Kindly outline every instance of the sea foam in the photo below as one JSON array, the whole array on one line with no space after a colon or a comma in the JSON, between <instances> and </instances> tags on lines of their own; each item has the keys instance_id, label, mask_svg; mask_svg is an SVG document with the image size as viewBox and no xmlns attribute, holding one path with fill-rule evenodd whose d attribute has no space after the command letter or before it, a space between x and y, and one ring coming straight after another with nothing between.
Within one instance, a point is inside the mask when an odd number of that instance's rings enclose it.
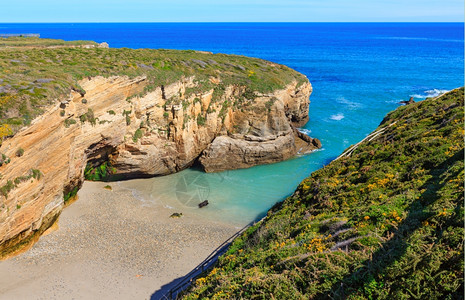
<instances>
[{"instance_id":1,"label":"sea foam","mask_svg":"<svg viewBox=\"0 0 465 300\"><path fill-rule=\"evenodd\" d=\"M345 117L343 113L339 113L335 115L331 115L330 118L332 120L340 121L341 120L345 118L343 117Z\"/></svg>"},{"instance_id":2,"label":"sea foam","mask_svg":"<svg viewBox=\"0 0 465 300\"><path fill-rule=\"evenodd\" d=\"M422 98L435 97L439 96L449 91L450 90L438 89L430 89L432 90L427 90L420 94L414 94L409 96L411 97L418 98Z\"/></svg>"},{"instance_id":3,"label":"sea foam","mask_svg":"<svg viewBox=\"0 0 465 300\"><path fill-rule=\"evenodd\" d=\"M311 132L311 131L310 129L302 128L297 128L300 132L310 136Z\"/></svg>"}]
</instances>

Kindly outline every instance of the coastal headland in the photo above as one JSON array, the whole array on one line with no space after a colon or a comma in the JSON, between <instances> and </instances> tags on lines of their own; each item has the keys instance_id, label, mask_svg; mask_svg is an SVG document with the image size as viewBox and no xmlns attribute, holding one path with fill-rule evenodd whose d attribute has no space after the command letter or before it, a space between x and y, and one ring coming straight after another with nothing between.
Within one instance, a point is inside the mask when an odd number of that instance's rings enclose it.
<instances>
[{"instance_id":1,"label":"coastal headland","mask_svg":"<svg viewBox=\"0 0 465 300\"><path fill-rule=\"evenodd\" d=\"M197 164L208 173L282 161L300 153L306 153L321 147L320 142L302 134L295 129L308 121L309 98L312 88L305 76L285 66L254 58L194 51L113 49L104 44L83 41L71 42L33 38L8 38L0 40L0 61L5 71L0 83L0 100L4 122L2 128L0 196L2 203L0 210L0 256L6 256L34 240L55 222L67 202L74 197L85 180L105 180L137 178L171 174Z\"/></svg>"}]
</instances>

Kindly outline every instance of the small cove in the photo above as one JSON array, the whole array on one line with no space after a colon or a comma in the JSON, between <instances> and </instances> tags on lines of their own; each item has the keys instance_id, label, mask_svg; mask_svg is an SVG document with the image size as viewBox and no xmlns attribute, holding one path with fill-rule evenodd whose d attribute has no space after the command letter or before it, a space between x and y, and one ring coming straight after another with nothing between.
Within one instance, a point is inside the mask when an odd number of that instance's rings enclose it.
<instances>
[{"instance_id":1,"label":"small cove","mask_svg":"<svg viewBox=\"0 0 465 300\"><path fill-rule=\"evenodd\" d=\"M386 114L400 106L399 101L413 97L417 101L463 85L463 26L459 23L337 23L317 24L313 23L293 24L227 24L187 23L183 24L75 24L37 25L44 37L71 39L92 39L100 42L105 40L113 47L192 49L257 57L284 64L306 75L314 87L310 100L310 120L303 128L309 135L322 140L323 148L319 151L275 164L211 174L206 174L192 168L169 176L121 182L121 186L132 190L134 196L148 206L162 205L171 211L186 214L200 214L206 218L228 222L240 226L260 218L277 202L292 194L299 183L313 172L327 164L349 146L360 141L376 128ZM201 210L195 206L206 198L211 203ZM8 24L25 31L31 24Z\"/></svg>"}]
</instances>

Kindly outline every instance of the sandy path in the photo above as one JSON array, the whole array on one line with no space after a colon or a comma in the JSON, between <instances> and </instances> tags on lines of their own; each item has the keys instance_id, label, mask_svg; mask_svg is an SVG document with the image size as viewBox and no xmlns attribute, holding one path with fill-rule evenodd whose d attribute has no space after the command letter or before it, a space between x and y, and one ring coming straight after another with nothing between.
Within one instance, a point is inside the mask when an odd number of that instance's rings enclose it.
<instances>
[{"instance_id":1,"label":"sandy path","mask_svg":"<svg viewBox=\"0 0 465 300\"><path fill-rule=\"evenodd\" d=\"M0 299L150 299L151 295L165 285L186 274L198 264L225 240L240 229L232 225L205 220L198 215L185 214L182 218L169 218L173 211L160 205L147 205L132 196L131 192L116 184L111 184L113 191L104 189L105 183L86 182L79 193L79 200L64 210L58 223L59 229L42 238L28 251L16 257L0 262Z\"/></svg>"}]
</instances>

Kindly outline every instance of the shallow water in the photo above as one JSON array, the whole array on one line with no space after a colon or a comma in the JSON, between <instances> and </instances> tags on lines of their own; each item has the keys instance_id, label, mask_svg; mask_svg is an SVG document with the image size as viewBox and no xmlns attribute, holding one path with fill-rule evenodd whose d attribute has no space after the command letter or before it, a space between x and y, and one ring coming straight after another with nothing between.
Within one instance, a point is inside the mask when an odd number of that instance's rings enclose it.
<instances>
[{"instance_id":1,"label":"shallow water","mask_svg":"<svg viewBox=\"0 0 465 300\"><path fill-rule=\"evenodd\" d=\"M59 38L67 40L86 39L107 42L113 47L193 49L258 57L287 65L308 76L315 90L310 99L310 121L305 127L311 136L321 139L324 148L319 151L281 163L213 174L205 174L195 170L188 170L165 177L160 177L134 182L129 181L120 184L133 189L133 194L147 205L162 205L172 207L173 212L196 213L212 219L226 221L241 225L262 217L273 204L291 194L301 180L336 157L347 147L358 142L376 128L386 114L399 106L399 101L414 97L417 101L464 85L463 23L157 23L129 23L123 24L0 24L4 33L40 33L42 37ZM202 209L195 208L196 204L208 198L210 204Z\"/></svg>"},{"instance_id":2,"label":"shallow water","mask_svg":"<svg viewBox=\"0 0 465 300\"><path fill-rule=\"evenodd\" d=\"M234 170L217 173L207 173L194 169L188 169L172 175L134 181L126 181L118 183L123 187L131 191L134 197L138 198L144 205L151 206L161 205L175 212L181 212L185 215L192 214L201 215L212 220L227 222L241 227L264 216L267 210L277 202L283 199L294 191L296 186L306 175L319 168L318 164L307 160L311 157L319 155L318 151L309 156L299 157L280 163L255 167L241 170ZM208 199L209 205L200 209L197 204Z\"/></svg>"}]
</instances>

